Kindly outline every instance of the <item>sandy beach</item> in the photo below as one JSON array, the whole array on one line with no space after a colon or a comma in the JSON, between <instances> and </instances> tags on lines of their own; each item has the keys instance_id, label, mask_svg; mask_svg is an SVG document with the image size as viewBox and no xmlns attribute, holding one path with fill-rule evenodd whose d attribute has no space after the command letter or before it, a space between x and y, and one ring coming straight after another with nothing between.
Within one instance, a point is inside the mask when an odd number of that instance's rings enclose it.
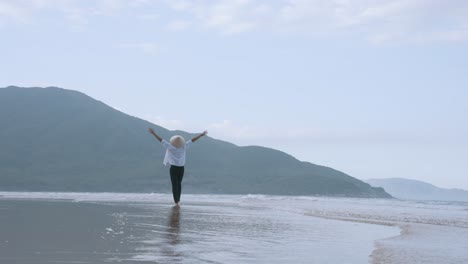
<instances>
[{"instance_id":1,"label":"sandy beach","mask_svg":"<svg viewBox=\"0 0 468 264\"><path fill-rule=\"evenodd\" d=\"M180 209L172 206L170 194L148 194L26 193L0 193L0 263L225 263L442 263L463 263L468 259L463 247L467 232L464 205L458 205L458 211L451 205L431 205L389 200L247 195L185 195ZM439 214L442 207L445 214Z\"/></svg>"},{"instance_id":2,"label":"sandy beach","mask_svg":"<svg viewBox=\"0 0 468 264\"><path fill-rule=\"evenodd\" d=\"M102 263L107 259L124 255L131 256L132 252L127 240L117 234L108 232L108 228L115 220L113 215L125 212L131 212L133 208L84 203L76 203L68 201L54 201L12 200L0 200L0 232L1 236L0 247L0 263Z\"/></svg>"}]
</instances>

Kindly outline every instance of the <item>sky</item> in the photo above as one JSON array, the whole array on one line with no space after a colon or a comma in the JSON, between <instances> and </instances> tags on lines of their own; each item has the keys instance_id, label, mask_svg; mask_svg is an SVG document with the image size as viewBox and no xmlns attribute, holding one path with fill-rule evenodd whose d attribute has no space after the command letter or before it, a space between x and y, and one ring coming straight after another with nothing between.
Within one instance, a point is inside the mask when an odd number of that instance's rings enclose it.
<instances>
[{"instance_id":1,"label":"sky","mask_svg":"<svg viewBox=\"0 0 468 264\"><path fill-rule=\"evenodd\" d=\"M468 0L242 0L173 0L0 0L0 88L12 85L30 87L56 86L80 91L119 110L168 128L197 132L208 129L209 136L242 145L259 145L284 151L301 160L332 167L360 179L400 177L426 181L441 187L468 189L468 25Z\"/></svg>"}]
</instances>

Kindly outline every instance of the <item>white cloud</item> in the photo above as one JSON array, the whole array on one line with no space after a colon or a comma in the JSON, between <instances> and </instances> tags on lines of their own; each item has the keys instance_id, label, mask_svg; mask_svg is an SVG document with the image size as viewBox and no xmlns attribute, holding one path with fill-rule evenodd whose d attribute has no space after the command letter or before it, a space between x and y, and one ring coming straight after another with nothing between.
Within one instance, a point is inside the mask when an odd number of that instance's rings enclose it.
<instances>
[{"instance_id":1,"label":"white cloud","mask_svg":"<svg viewBox=\"0 0 468 264\"><path fill-rule=\"evenodd\" d=\"M239 124L230 120L222 120L224 121L212 123L207 127L212 137L242 145L285 146L297 146L322 144L327 145L355 145L359 146L380 145L396 145L427 144L431 139L418 134L412 134L405 131L383 131L371 130L349 129L341 129L337 130L333 129L308 127L280 127L274 128L243 124Z\"/></svg>"},{"instance_id":2,"label":"white cloud","mask_svg":"<svg viewBox=\"0 0 468 264\"><path fill-rule=\"evenodd\" d=\"M225 35L236 35L253 31L269 33L288 33L308 35L320 37L337 36L357 37L375 43L400 42L459 42L468 40L468 1L462 0L378 0L280 0L276 1L258 0L162 0L158 1L142 0L101 0L91 1L69 0L0 0L0 24L6 25L15 21L23 22L31 20L38 14L52 11L60 14L73 25L80 27L86 27L92 17L113 15L128 12L137 12L131 15L147 20L162 19L162 17L146 14L169 8L171 13L165 16L168 30L177 31L187 30L189 25L191 29L200 29L210 30ZM173 20L173 17L183 17L183 20Z\"/></svg>"},{"instance_id":3,"label":"white cloud","mask_svg":"<svg viewBox=\"0 0 468 264\"><path fill-rule=\"evenodd\" d=\"M468 27L462 18L468 17L468 1L406 0L383 0L379 1L361 0L286 0L273 2L257 0L218 0L216 1L177 1L169 5L177 12L183 12L191 16L198 25L205 28L215 30L222 34L231 35L257 30L273 32L292 32L301 34L322 36L357 35L374 43L391 42L395 41L406 42L435 41L463 41L468 39L466 32Z\"/></svg>"},{"instance_id":4,"label":"white cloud","mask_svg":"<svg viewBox=\"0 0 468 264\"><path fill-rule=\"evenodd\" d=\"M9 21L21 22L22 23L26 22L26 18L28 17L28 10L21 7L13 3L11 3L7 1L0 1L0 25L5 24Z\"/></svg>"},{"instance_id":5,"label":"white cloud","mask_svg":"<svg viewBox=\"0 0 468 264\"><path fill-rule=\"evenodd\" d=\"M197 3L196 1L178 0L164 0L164 3L171 8L180 11L185 11L189 9L194 5L191 4L195 4Z\"/></svg>"},{"instance_id":6,"label":"white cloud","mask_svg":"<svg viewBox=\"0 0 468 264\"><path fill-rule=\"evenodd\" d=\"M222 120L224 121L212 123L208 127L208 131L210 131L210 135L216 138L227 140L233 140L237 142L240 140L253 139L258 138L261 134L258 128L254 128L246 125L241 125L235 124L229 120Z\"/></svg>"},{"instance_id":7,"label":"white cloud","mask_svg":"<svg viewBox=\"0 0 468 264\"><path fill-rule=\"evenodd\" d=\"M273 14L271 12L273 11L270 5L264 4L257 1L245 0L221 0L208 2L194 1L189 5L179 6L172 7L176 10L187 13L193 17L194 21L198 23L203 28L216 30L222 34L229 35L246 32L260 28L265 25Z\"/></svg>"},{"instance_id":8,"label":"white cloud","mask_svg":"<svg viewBox=\"0 0 468 264\"><path fill-rule=\"evenodd\" d=\"M446 41L458 41L467 40L465 35L466 27L458 18L468 16L468 2L458 1L397 0L370 1L366 0L347 1L343 0L328 1L316 0L311 1L301 0L290 0L285 6L281 7L280 16L280 25L288 29L293 29L304 33L337 35L350 34L360 36L374 43L393 42Z\"/></svg>"},{"instance_id":9,"label":"white cloud","mask_svg":"<svg viewBox=\"0 0 468 264\"><path fill-rule=\"evenodd\" d=\"M63 19L69 22L72 27L81 29L85 27L91 17L102 16L107 16L126 9L140 7L150 2L146 0L98 0L92 1L70 0L0 0L0 23L2 22L2 18L6 18L10 20L18 20L24 22L29 21L33 21L35 17L40 15L45 12L54 12L61 15Z\"/></svg>"},{"instance_id":10,"label":"white cloud","mask_svg":"<svg viewBox=\"0 0 468 264\"><path fill-rule=\"evenodd\" d=\"M190 22L182 20L173 20L168 23L166 27L166 30L174 32L182 31L186 29L190 26Z\"/></svg>"}]
</instances>

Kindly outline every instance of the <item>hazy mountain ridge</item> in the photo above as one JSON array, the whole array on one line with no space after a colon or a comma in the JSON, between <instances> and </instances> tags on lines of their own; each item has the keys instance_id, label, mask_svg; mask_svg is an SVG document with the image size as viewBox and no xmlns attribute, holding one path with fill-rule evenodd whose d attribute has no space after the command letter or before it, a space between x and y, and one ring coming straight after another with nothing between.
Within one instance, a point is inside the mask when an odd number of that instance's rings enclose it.
<instances>
[{"instance_id":1,"label":"hazy mountain ridge","mask_svg":"<svg viewBox=\"0 0 468 264\"><path fill-rule=\"evenodd\" d=\"M370 179L366 181L373 186L383 188L390 194L396 198L415 200L428 200L451 201L468 201L468 191L460 189L447 189L438 187L422 181L400 178L389 178L387 179Z\"/></svg>"},{"instance_id":2,"label":"hazy mountain ridge","mask_svg":"<svg viewBox=\"0 0 468 264\"><path fill-rule=\"evenodd\" d=\"M0 190L53 191L110 191L133 192L169 192L168 168L162 165L164 150L160 145L147 131L147 127L153 127L164 138L168 138L175 133L141 119L127 115L92 98L79 92L52 87L48 88L27 88L9 87L0 89L0 122L2 126L0 133ZM380 188L372 188L368 184L336 170L306 162L302 162L283 152L259 146L249 146L241 147L205 136L188 151L187 168L184 178L184 192L199 193L243 193L350 196L359 197L390 197ZM175 132L189 138L195 135L182 131Z\"/></svg>"}]
</instances>

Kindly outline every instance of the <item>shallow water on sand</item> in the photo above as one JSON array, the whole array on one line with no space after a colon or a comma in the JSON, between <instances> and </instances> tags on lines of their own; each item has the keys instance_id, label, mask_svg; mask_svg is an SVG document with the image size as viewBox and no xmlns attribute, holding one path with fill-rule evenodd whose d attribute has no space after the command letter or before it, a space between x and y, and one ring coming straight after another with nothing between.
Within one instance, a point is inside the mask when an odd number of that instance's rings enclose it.
<instances>
[{"instance_id":1,"label":"shallow water on sand","mask_svg":"<svg viewBox=\"0 0 468 264\"><path fill-rule=\"evenodd\" d=\"M369 261L369 256L374 249L374 241L399 234L399 229L395 227L317 218L300 213L278 210L274 208L255 204L239 197L199 196L187 196L181 208L170 206L170 195L124 196L108 194L105 198L86 194L52 194L35 194L38 199L30 200L32 195L17 195L1 193L0 206L3 217L0 217L0 233L4 242L0 244L0 263L92 263L122 262L127 263L365 263Z\"/></svg>"},{"instance_id":2,"label":"shallow water on sand","mask_svg":"<svg viewBox=\"0 0 468 264\"><path fill-rule=\"evenodd\" d=\"M112 262L135 263L393 263L468 263L468 251L464 250L468 242L468 203L398 201L394 200L274 196L252 195L183 195L181 208L171 207L171 196L166 194L64 193L0 193L0 263L107 263ZM24 261L38 253L43 257L30 262Z\"/></svg>"},{"instance_id":3,"label":"shallow water on sand","mask_svg":"<svg viewBox=\"0 0 468 264\"><path fill-rule=\"evenodd\" d=\"M202 203L194 204L188 203L179 208L175 207L169 208L157 205L146 205L146 212L136 215L125 215L125 225L131 225L146 230L141 237L135 237L139 253L129 260L148 260L160 263L192 263L196 262L219 263L366 263L374 247L373 240L399 234L399 230L384 226L330 220L302 215L280 212L262 207L216 203Z\"/></svg>"}]
</instances>

